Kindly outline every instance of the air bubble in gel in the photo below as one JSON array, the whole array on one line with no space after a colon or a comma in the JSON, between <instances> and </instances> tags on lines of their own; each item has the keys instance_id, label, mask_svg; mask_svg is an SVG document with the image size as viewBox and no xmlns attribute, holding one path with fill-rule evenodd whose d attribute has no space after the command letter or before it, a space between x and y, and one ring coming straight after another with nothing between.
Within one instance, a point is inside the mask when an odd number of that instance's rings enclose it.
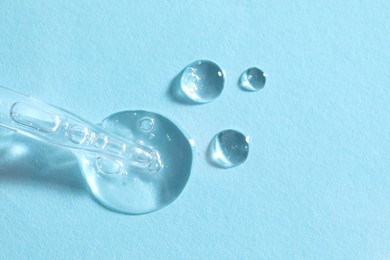
<instances>
[{"instance_id":1,"label":"air bubble in gel","mask_svg":"<svg viewBox=\"0 0 390 260\"><path fill-rule=\"evenodd\" d=\"M148 132L152 130L154 126L154 120L153 118L145 117L138 121L138 126L142 132Z\"/></svg>"},{"instance_id":2,"label":"air bubble in gel","mask_svg":"<svg viewBox=\"0 0 390 260\"><path fill-rule=\"evenodd\" d=\"M96 159L96 163L98 170L98 172L103 174L106 175L116 175L120 173L122 169L122 162L109 158L99 157Z\"/></svg>"}]
</instances>

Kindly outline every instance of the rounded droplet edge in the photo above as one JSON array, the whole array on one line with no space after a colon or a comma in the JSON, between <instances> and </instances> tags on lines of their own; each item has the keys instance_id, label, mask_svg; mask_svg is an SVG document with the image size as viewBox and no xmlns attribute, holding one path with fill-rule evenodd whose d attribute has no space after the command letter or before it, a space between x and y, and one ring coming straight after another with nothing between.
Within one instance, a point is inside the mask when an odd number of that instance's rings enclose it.
<instances>
[{"instance_id":1,"label":"rounded droplet edge","mask_svg":"<svg viewBox=\"0 0 390 260\"><path fill-rule=\"evenodd\" d=\"M180 99L181 99L182 104L183 103L194 105L198 105L207 104L214 101L220 97L224 91L225 87L226 79L226 71L222 68L216 62L206 59L200 59L192 62L185 66L182 70L178 75L177 85L176 91L178 91L181 93L179 94L174 95ZM190 98L185 92L182 87L182 82L184 75L185 71L191 66L200 62L207 62L211 63L217 67L222 73L221 78L222 76L222 88L218 95L216 96L212 99L205 101L198 101Z\"/></svg>"},{"instance_id":2,"label":"rounded droplet edge","mask_svg":"<svg viewBox=\"0 0 390 260\"><path fill-rule=\"evenodd\" d=\"M267 80L268 74L264 72L264 71L257 67L251 67L246 69L241 73L241 74L237 82L238 87L242 90L246 92L256 92L264 88L266 84ZM254 88L250 86L244 86L247 84L243 84L243 81L245 81L245 78L248 71L252 69L255 69L261 71L264 77L264 83L262 87L258 89Z\"/></svg>"},{"instance_id":3,"label":"rounded droplet edge","mask_svg":"<svg viewBox=\"0 0 390 260\"><path fill-rule=\"evenodd\" d=\"M233 129L224 129L215 134L208 144L207 149L205 154L206 160L209 164L217 168L224 169L228 169L235 168L239 166L247 161L249 156L249 144L251 141L251 137L248 135L243 134L243 133L244 132ZM225 131L233 131L237 132L241 134L245 137L245 141L247 142L248 148L247 155L243 161L235 165L229 165L220 163L219 159L215 160L215 158L213 152L215 149L217 139L220 133Z\"/></svg>"}]
</instances>

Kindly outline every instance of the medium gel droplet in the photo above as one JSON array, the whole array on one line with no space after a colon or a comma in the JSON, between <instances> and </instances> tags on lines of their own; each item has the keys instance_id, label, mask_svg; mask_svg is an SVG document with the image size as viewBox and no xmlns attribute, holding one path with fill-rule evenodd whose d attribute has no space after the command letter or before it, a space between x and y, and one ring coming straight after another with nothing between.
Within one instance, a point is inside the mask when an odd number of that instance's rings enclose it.
<instances>
[{"instance_id":1,"label":"medium gel droplet","mask_svg":"<svg viewBox=\"0 0 390 260\"><path fill-rule=\"evenodd\" d=\"M248 69L242 73L239 81L240 87L247 91L257 91L261 89L265 86L266 80L266 74L261 70L255 67Z\"/></svg>"},{"instance_id":2,"label":"medium gel droplet","mask_svg":"<svg viewBox=\"0 0 390 260\"><path fill-rule=\"evenodd\" d=\"M169 204L177 198L184 188L190 176L192 163L192 148L188 139L178 127L168 119L158 114L150 112L137 110L138 111L125 111L114 114L104 119L100 126L113 135L129 139L135 146L129 150L125 148L121 142L117 142L105 136L97 136L94 140L94 145L112 153L125 156L129 159L118 160L101 156L97 158L97 154L89 153L82 153L79 158L84 175L95 197L109 208L125 213L138 214L150 212L161 208Z\"/></svg>"},{"instance_id":3,"label":"medium gel droplet","mask_svg":"<svg viewBox=\"0 0 390 260\"><path fill-rule=\"evenodd\" d=\"M235 167L243 163L247 158L249 151L249 138L243 134L237 131L233 130L224 130L219 133L215 136L211 142L210 147L209 153L211 161L217 166L224 168L230 168Z\"/></svg>"},{"instance_id":4,"label":"medium gel droplet","mask_svg":"<svg viewBox=\"0 0 390 260\"><path fill-rule=\"evenodd\" d=\"M191 101L195 103L207 103L212 101L218 97L222 93L224 86L224 74L222 70L218 65L211 61L204 60L200 60L192 63L185 68L182 74L180 81L180 87L185 96Z\"/></svg>"}]
</instances>

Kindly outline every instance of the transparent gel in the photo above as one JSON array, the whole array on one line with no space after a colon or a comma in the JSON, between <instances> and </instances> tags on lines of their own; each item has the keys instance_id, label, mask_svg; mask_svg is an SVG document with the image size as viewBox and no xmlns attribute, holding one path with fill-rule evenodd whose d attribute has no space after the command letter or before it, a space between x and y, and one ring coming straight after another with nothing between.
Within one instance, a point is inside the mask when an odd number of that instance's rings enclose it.
<instances>
[{"instance_id":1,"label":"transparent gel","mask_svg":"<svg viewBox=\"0 0 390 260\"><path fill-rule=\"evenodd\" d=\"M149 153L153 150L159 151L154 155L158 158L147 168L141 167L125 161L114 161L108 159L96 161L96 156L86 153L81 155L80 159L84 174L95 196L106 206L121 211L136 214L154 211L167 205L179 196L187 182L191 171L192 151L190 143L177 126L165 117L155 113L144 111L126 111L111 115L101 123L101 127L114 134L135 140L146 150L148 154L137 153L134 159L141 164L150 163ZM158 162L162 163L161 167Z\"/></svg>"},{"instance_id":2,"label":"transparent gel","mask_svg":"<svg viewBox=\"0 0 390 260\"><path fill-rule=\"evenodd\" d=\"M239 84L241 88L247 91L251 91L252 92L257 91L263 88L264 88L266 81L266 74L261 70L258 68L254 67L246 70L242 73L240 77Z\"/></svg>"},{"instance_id":3,"label":"transparent gel","mask_svg":"<svg viewBox=\"0 0 390 260\"><path fill-rule=\"evenodd\" d=\"M108 116L99 126L65 110L45 103L4 87L0 87L0 126L22 135L64 148L69 149L75 153L81 163L83 174L94 196L99 201L110 209L130 214L141 214L157 210L169 204L177 198L187 183L191 171L192 159L192 150L190 142L176 125L166 118L158 114L145 111L125 111Z\"/></svg>"},{"instance_id":4,"label":"transparent gel","mask_svg":"<svg viewBox=\"0 0 390 260\"><path fill-rule=\"evenodd\" d=\"M181 75L180 82L180 87L182 92L187 98L190 102L201 104L210 102L216 99L223 91L225 78L223 70L215 63L211 61L205 60L198 60L188 65L183 71Z\"/></svg>"},{"instance_id":5,"label":"transparent gel","mask_svg":"<svg viewBox=\"0 0 390 260\"><path fill-rule=\"evenodd\" d=\"M247 159L249 152L249 136L245 136L245 135L238 131L229 129L222 131L215 135L210 144L208 153L210 161L215 165L221 168L230 168L235 167L243 163Z\"/></svg>"}]
</instances>

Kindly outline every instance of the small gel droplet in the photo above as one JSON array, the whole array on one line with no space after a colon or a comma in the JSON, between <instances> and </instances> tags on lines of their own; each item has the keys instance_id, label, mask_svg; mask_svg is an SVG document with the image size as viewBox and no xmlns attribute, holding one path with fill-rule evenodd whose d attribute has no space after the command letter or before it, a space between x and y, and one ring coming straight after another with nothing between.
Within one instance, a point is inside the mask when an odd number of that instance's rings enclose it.
<instances>
[{"instance_id":1,"label":"small gel droplet","mask_svg":"<svg viewBox=\"0 0 390 260\"><path fill-rule=\"evenodd\" d=\"M195 103L207 103L212 101L218 97L222 93L224 86L224 74L222 69L218 65L211 61L204 60L200 60L192 63L185 68L182 74L180 82L180 87L183 92L189 100Z\"/></svg>"},{"instance_id":2,"label":"small gel droplet","mask_svg":"<svg viewBox=\"0 0 390 260\"><path fill-rule=\"evenodd\" d=\"M266 74L261 70L255 67L248 69L241 74L239 82L240 87L247 91L257 91L261 89L265 86L266 80Z\"/></svg>"},{"instance_id":3,"label":"small gel droplet","mask_svg":"<svg viewBox=\"0 0 390 260\"><path fill-rule=\"evenodd\" d=\"M249 151L249 138L243 134L237 131L233 130L224 130L219 133L215 136L211 142L210 147L209 153L211 161L217 166L224 168L230 168L235 167L243 163L247 158Z\"/></svg>"}]
</instances>

